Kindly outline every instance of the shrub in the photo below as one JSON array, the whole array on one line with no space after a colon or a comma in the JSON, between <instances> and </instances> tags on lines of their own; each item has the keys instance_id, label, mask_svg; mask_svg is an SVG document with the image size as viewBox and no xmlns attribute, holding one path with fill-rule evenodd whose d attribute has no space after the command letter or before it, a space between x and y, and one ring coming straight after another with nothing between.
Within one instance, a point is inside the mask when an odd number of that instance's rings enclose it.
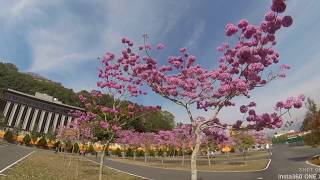
<instances>
[{"instance_id":1,"label":"shrub","mask_svg":"<svg viewBox=\"0 0 320 180\"><path fill-rule=\"evenodd\" d=\"M133 150L130 148L128 148L125 153L127 157L133 157Z\"/></svg>"},{"instance_id":2,"label":"shrub","mask_svg":"<svg viewBox=\"0 0 320 180\"><path fill-rule=\"evenodd\" d=\"M58 141L54 143L54 147L59 147L59 146L61 143L62 142Z\"/></svg>"},{"instance_id":3,"label":"shrub","mask_svg":"<svg viewBox=\"0 0 320 180\"><path fill-rule=\"evenodd\" d=\"M155 150L149 150L148 152L149 156L155 157Z\"/></svg>"},{"instance_id":4,"label":"shrub","mask_svg":"<svg viewBox=\"0 0 320 180\"><path fill-rule=\"evenodd\" d=\"M139 157L144 156L144 151L140 150L138 150L137 153L137 157Z\"/></svg>"},{"instance_id":5,"label":"shrub","mask_svg":"<svg viewBox=\"0 0 320 180\"><path fill-rule=\"evenodd\" d=\"M162 150L160 150L162 149L158 150L158 156L163 156L164 154Z\"/></svg>"},{"instance_id":6,"label":"shrub","mask_svg":"<svg viewBox=\"0 0 320 180\"><path fill-rule=\"evenodd\" d=\"M38 146L42 147L46 147L47 145L47 141L45 137L43 135L39 140L37 144Z\"/></svg>"},{"instance_id":7,"label":"shrub","mask_svg":"<svg viewBox=\"0 0 320 180\"><path fill-rule=\"evenodd\" d=\"M94 151L94 148L92 144L90 144L87 150L89 153L94 153L95 149Z\"/></svg>"},{"instance_id":8,"label":"shrub","mask_svg":"<svg viewBox=\"0 0 320 180\"><path fill-rule=\"evenodd\" d=\"M67 141L65 144L65 150L66 152L70 152L71 153L72 152L73 144L72 145L71 141Z\"/></svg>"},{"instance_id":9,"label":"shrub","mask_svg":"<svg viewBox=\"0 0 320 180\"><path fill-rule=\"evenodd\" d=\"M23 139L23 143L26 145L30 145L31 138L29 134L26 134Z\"/></svg>"},{"instance_id":10,"label":"shrub","mask_svg":"<svg viewBox=\"0 0 320 180\"><path fill-rule=\"evenodd\" d=\"M118 149L114 150L112 154L120 157L121 156L121 152L120 148L116 148Z\"/></svg>"},{"instance_id":11,"label":"shrub","mask_svg":"<svg viewBox=\"0 0 320 180\"><path fill-rule=\"evenodd\" d=\"M13 143L14 142L13 137L13 132L11 130L7 130L4 135L4 139L8 142Z\"/></svg>"},{"instance_id":12,"label":"shrub","mask_svg":"<svg viewBox=\"0 0 320 180\"><path fill-rule=\"evenodd\" d=\"M73 147L73 151L74 153L78 153L79 151L79 147L78 143L74 143Z\"/></svg>"}]
</instances>

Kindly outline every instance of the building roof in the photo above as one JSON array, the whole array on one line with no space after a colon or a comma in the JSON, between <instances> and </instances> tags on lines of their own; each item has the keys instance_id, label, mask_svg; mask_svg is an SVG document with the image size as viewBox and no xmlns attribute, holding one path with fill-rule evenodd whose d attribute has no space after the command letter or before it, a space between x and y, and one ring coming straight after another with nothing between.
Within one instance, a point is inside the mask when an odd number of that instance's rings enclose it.
<instances>
[{"instance_id":1,"label":"building roof","mask_svg":"<svg viewBox=\"0 0 320 180\"><path fill-rule=\"evenodd\" d=\"M36 99L43 101L47 101L46 102L61 106L63 106L69 108L76 109L81 111L85 111L85 109L74 106L69 105L60 103L61 102L50 101L46 100L46 99L35 96L28 94L18 91L11 89L7 89L7 91L15 93L21 95L26 96L31 98Z\"/></svg>"}]
</instances>

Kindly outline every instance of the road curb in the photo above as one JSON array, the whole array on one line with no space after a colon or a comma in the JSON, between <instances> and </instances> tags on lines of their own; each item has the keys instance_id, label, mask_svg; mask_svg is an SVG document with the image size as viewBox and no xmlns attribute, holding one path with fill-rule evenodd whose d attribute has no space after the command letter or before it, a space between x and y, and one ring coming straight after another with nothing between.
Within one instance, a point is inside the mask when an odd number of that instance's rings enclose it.
<instances>
[{"instance_id":1,"label":"road curb","mask_svg":"<svg viewBox=\"0 0 320 180\"><path fill-rule=\"evenodd\" d=\"M265 168L257 170L243 171L216 171L210 170L212 171L208 170L197 170L197 172L207 172L224 173L240 173L257 172L264 171L268 169L271 162L271 159L265 159L268 160L267 166ZM178 171L187 171L187 172L191 170L181 169L173 168L169 168L159 167L144 165L139 165L135 164L138 166L141 166L151 168L162 169ZM129 163L125 163L120 161L110 159L108 160L116 162L120 163L127 164L131 165ZM251 161L255 161L257 160L253 160Z\"/></svg>"},{"instance_id":2,"label":"road curb","mask_svg":"<svg viewBox=\"0 0 320 180\"><path fill-rule=\"evenodd\" d=\"M320 166L318 165L313 164L310 162L308 161L311 159L307 160L306 159L305 163L312 166L317 167L319 168ZM311 158L319 157L320 155L320 154L318 155L316 155Z\"/></svg>"},{"instance_id":3,"label":"road curb","mask_svg":"<svg viewBox=\"0 0 320 180\"><path fill-rule=\"evenodd\" d=\"M33 151L31 152L25 156L19 159L13 163L9 165L0 171L0 174L4 172L6 170L13 166L21 161L35 152L36 151Z\"/></svg>"},{"instance_id":4,"label":"road curb","mask_svg":"<svg viewBox=\"0 0 320 180\"><path fill-rule=\"evenodd\" d=\"M111 167L104 164L102 165L110 169L123 173L133 176L141 178L145 180L153 180L153 179L145 177L130 173L124 171L114 168ZM99 165L101 164L97 162L87 158L85 158L86 160L96 164L100 164Z\"/></svg>"}]
</instances>

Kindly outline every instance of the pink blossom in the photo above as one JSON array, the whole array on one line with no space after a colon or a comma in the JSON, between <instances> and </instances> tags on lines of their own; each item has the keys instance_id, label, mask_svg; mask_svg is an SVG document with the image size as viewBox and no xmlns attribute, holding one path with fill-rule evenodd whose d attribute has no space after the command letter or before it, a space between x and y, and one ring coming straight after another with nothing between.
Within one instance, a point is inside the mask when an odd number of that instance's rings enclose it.
<instances>
[{"instance_id":1,"label":"pink blossom","mask_svg":"<svg viewBox=\"0 0 320 180\"><path fill-rule=\"evenodd\" d=\"M187 50L187 48L180 48L180 50L178 50L182 53L185 53Z\"/></svg>"},{"instance_id":2,"label":"pink blossom","mask_svg":"<svg viewBox=\"0 0 320 180\"><path fill-rule=\"evenodd\" d=\"M162 43L158 43L160 44L157 44L156 48L159 50L166 48L165 47Z\"/></svg>"},{"instance_id":3,"label":"pink blossom","mask_svg":"<svg viewBox=\"0 0 320 180\"><path fill-rule=\"evenodd\" d=\"M107 121L100 121L100 126L105 129L108 129L109 127L109 125Z\"/></svg>"},{"instance_id":4,"label":"pink blossom","mask_svg":"<svg viewBox=\"0 0 320 180\"><path fill-rule=\"evenodd\" d=\"M225 31L227 36L231 36L237 32L238 30L238 28L233 24L232 23L228 23L226 26Z\"/></svg>"},{"instance_id":5,"label":"pink blossom","mask_svg":"<svg viewBox=\"0 0 320 180\"><path fill-rule=\"evenodd\" d=\"M272 3L271 10L275 12L281 13L285 11L286 7L286 5L284 1L285 0L273 0Z\"/></svg>"},{"instance_id":6,"label":"pink blossom","mask_svg":"<svg viewBox=\"0 0 320 180\"><path fill-rule=\"evenodd\" d=\"M277 13L271 11L269 12L265 15L265 20L267 21L271 21L275 20L277 15L275 14Z\"/></svg>"},{"instance_id":7,"label":"pink blossom","mask_svg":"<svg viewBox=\"0 0 320 180\"><path fill-rule=\"evenodd\" d=\"M284 27L288 27L292 25L293 21L292 17L290 16L285 16L283 17L281 22Z\"/></svg>"},{"instance_id":8,"label":"pink blossom","mask_svg":"<svg viewBox=\"0 0 320 180\"><path fill-rule=\"evenodd\" d=\"M242 29L243 28L244 28L249 24L248 20L244 19L241 19L238 24L238 27Z\"/></svg>"}]
</instances>

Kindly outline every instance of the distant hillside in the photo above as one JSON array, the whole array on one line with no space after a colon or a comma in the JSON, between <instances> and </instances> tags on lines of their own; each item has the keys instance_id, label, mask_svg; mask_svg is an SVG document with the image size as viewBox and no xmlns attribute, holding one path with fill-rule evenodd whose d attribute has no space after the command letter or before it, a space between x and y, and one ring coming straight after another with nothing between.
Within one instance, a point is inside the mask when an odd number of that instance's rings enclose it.
<instances>
[{"instance_id":1,"label":"distant hillside","mask_svg":"<svg viewBox=\"0 0 320 180\"><path fill-rule=\"evenodd\" d=\"M37 74L33 73L27 73L19 72L17 67L13 64L9 63L0 63L0 97L3 90L8 88L26 93L32 95L33 95L37 92L45 93L49 95L57 98L65 104L71 105L79 107L83 107L83 105L80 101L78 97L79 94L87 95L90 93L84 90L76 93L71 89L66 88L60 83L55 82L48 79ZM150 131L154 132L160 130L166 130L174 128L174 116L170 112L164 111L159 111L149 115L145 117L143 121L132 121L128 126L128 128L133 128L139 131ZM101 99L102 104L106 105L111 107L111 100L110 96L106 95Z\"/></svg>"},{"instance_id":2,"label":"distant hillside","mask_svg":"<svg viewBox=\"0 0 320 180\"><path fill-rule=\"evenodd\" d=\"M71 89L66 88L59 83L54 82L34 73L25 73L19 72L17 67L13 64L9 63L0 63L0 90L6 89L8 88L23 92L28 94L33 95L37 92L45 93L57 98L61 101L66 104L80 107L81 104L76 93Z\"/></svg>"}]
</instances>

